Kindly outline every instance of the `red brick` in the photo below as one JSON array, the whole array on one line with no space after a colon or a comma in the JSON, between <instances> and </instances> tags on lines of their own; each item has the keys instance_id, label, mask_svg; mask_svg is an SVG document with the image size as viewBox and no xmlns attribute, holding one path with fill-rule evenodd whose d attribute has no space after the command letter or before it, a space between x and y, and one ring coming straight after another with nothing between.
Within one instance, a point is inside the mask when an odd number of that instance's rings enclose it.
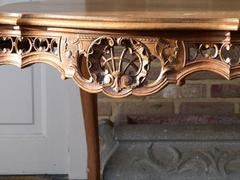
<instances>
[{"instance_id":1,"label":"red brick","mask_svg":"<svg viewBox=\"0 0 240 180\"><path fill-rule=\"evenodd\" d=\"M118 110L119 110L118 114L172 114L174 111L174 106L172 102L155 103L151 102L144 102L146 103L138 102L124 102L118 104Z\"/></svg>"},{"instance_id":2,"label":"red brick","mask_svg":"<svg viewBox=\"0 0 240 180\"><path fill-rule=\"evenodd\" d=\"M239 98L240 96L240 85L238 84L215 84L211 86L211 97L214 98Z\"/></svg>"},{"instance_id":3,"label":"red brick","mask_svg":"<svg viewBox=\"0 0 240 180\"><path fill-rule=\"evenodd\" d=\"M187 76L185 79L188 80L198 80L213 79L225 79L224 77L216 73L208 71L199 71L201 72L197 72Z\"/></svg>"},{"instance_id":4,"label":"red brick","mask_svg":"<svg viewBox=\"0 0 240 180\"><path fill-rule=\"evenodd\" d=\"M161 70L159 67L151 67L147 77L146 80L149 81L150 80L154 80L154 81L159 77Z\"/></svg>"},{"instance_id":5,"label":"red brick","mask_svg":"<svg viewBox=\"0 0 240 180\"><path fill-rule=\"evenodd\" d=\"M104 99L108 99L111 101L117 100L108 96L103 93L98 93L97 96L98 100ZM131 95L126 98L128 99L144 99L147 97L141 96L137 96Z\"/></svg>"},{"instance_id":6,"label":"red brick","mask_svg":"<svg viewBox=\"0 0 240 180\"><path fill-rule=\"evenodd\" d=\"M169 85L159 92L152 96L149 97L152 98L188 98L205 98L206 96L206 86L203 84L192 84L184 85L180 87L175 85L176 84L173 84Z\"/></svg>"},{"instance_id":7,"label":"red brick","mask_svg":"<svg viewBox=\"0 0 240 180\"><path fill-rule=\"evenodd\" d=\"M173 114L174 112L174 104L171 102L164 102L156 103L150 102L152 103L148 103L148 114Z\"/></svg>"},{"instance_id":8,"label":"red brick","mask_svg":"<svg viewBox=\"0 0 240 180\"><path fill-rule=\"evenodd\" d=\"M98 115L101 116L111 116L112 114L112 109L111 102L98 102Z\"/></svg>"},{"instance_id":9,"label":"red brick","mask_svg":"<svg viewBox=\"0 0 240 180\"><path fill-rule=\"evenodd\" d=\"M108 96L103 93L98 93L97 95L98 99L101 98L110 98Z\"/></svg>"},{"instance_id":10,"label":"red brick","mask_svg":"<svg viewBox=\"0 0 240 180\"><path fill-rule=\"evenodd\" d=\"M179 112L180 114L197 115L227 115L234 114L234 104L230 102L182 102L179 108Z\"/></svg>"}]
</instances>

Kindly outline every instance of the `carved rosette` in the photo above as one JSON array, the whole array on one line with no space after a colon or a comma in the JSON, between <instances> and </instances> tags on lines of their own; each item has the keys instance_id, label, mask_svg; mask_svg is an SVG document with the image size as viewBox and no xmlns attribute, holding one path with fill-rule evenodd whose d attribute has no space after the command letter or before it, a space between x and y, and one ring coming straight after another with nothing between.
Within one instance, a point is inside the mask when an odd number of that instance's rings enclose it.
<instances>
[{"instance_id":1,"label":"carved rosette","mask_svg":"<svg viewBox=\"0 0 240 180\"><path fill-rule=\"evenodd\" d=\"M87 60L89 68L89 73L94 81L98 82L103 88L103 91L113 94L120 94L125 93L141 85L145 79L147 75L149 68L150 58L147 51L145 47L141 42L134 39L122 38L100 37L95 40L91 43L87 52Z\"/></svg>"}]
</instances>

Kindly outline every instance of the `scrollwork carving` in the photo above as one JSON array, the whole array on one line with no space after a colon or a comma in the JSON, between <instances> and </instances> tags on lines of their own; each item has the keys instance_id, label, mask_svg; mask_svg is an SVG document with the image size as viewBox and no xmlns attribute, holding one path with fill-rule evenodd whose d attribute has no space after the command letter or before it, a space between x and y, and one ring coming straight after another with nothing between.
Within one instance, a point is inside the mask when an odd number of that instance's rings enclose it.
<instances>
[{"instance_id":1,"label":"scrollwork carving","mask_svg":"<svg viewBox=\"0 0 240 180\"><path fill-rule=\"evenodd\" d=\"M206 42L202 42L194 43L172 38L152 38L148 37L144 38L139 37L105 36L96 37L83 34L70 34L66 36L58 37L53 37L46 35L42 36L38 34L38 36L9 36L2 34L0 37L0 50L1 64L12 64L20 67L24 67L34 63L46 63L51 65L58 69L62 75L62 79L71 78L83 89L92 93L103 92L109 96L118 98L125 97L131 94L139 96L151 95L160 90L170 83L183 84L184 77L194 72L205 70L210 70L220 74L228 79L235 78L240 76L240 46L237 42L233 43L229 42L222 43ZM86 60L87 68L89 76L83 76L81 62ZM153 79L147 78L153 68L158 64L158 70Z\"/></svg>"},{"instance_id":2,"label":"scrollwork carving","mask_svg":"<svg viewBox=\"0 0 240 180\"><path fill-rule=\"evenodd\" d=\"M234 43L228 42L221 43L207 42L191 43L185 42L186 54L186 62L182 68L181 67L181 71L176 74L177 75L177 79L182 79L188 75L195 72L207 70L207 71L211 71L219 74L229 80L235 78L240 77L240 54L240 47L239 43L235 42Z\"/></svg>"},{"instance_id":3,"label":"scrollwork carving","mask_svg":"<svg viewBox=\"0 0 240 180\"><path fill-rule=\"evenodd\" d=\"M154 150L154 143L150 143L150 145L145 148L145 157L138 158L134 158L132 162L134 164L142 163L143 162L148 165L155 169L156 175L157 177L158 172L170 174L176 173L180 173L186 171L194 171L196 174L201 175L207 174L210 175L217 175L220 177L227 177L234 172L229 171L234 164L239 166L240 158L240 151L234 151L222 149L215 147L200 151L197 149L186 152L178 148L173 147L169 146L163 147L168 155L168 161L164 163L164 160L155 155ZM238 162L235 164L232 162ZM196 166L200 166L197 169Z\"/></svg>"},{"instance_id":4,"label":"scrollwork carving","mask_svg":"<svg viewBox=\"0 0 240 180\"><path fill-rule=\"evenodd\" d=\"M88 71L89 76L85 77L82 72L82 63L85 58L77 59L77 70L73 78L78 85L87 91L96 93L101 91L112 97L118 98L125 97L131 94L139 96L151 95L167 85L167 79L169 78L173 81L169 75L169 74L174 73L183 67L185 60L183 42L178 40L153 38L136 38L112 37L104 36L93 39L84 37L79 35L79 37L74 40L70 40L68 39L64 46L65 47L64 52L71 52L68 59L76 59L76 53L71 53L78 51L78 57L83 54L86 58L86 62ZM156 78L148 82L146 79L151 67L152 60L159 60L159 69L160 73L156 75Z\"/></svg>"},{"instance_id":5,"label":"scrollwork carving","mask_svg":"<svg viewBox=\"0 0 240 180\"><path fill-rule=\"evenodd\" d=\"M100 37L91 43L87 53L87 60L89 64L89 72L94 80L107 89L111 88L114 92L118 93L124 89L130 89L135 88L143 82L147 75L149 68L150 57L146 48L141 42L134 39L122 38Z\"/></svg>"},{"instance_id":6,"label":"scrollwork carving","mask_svg":"<svg viewBox=\"0 0 240 180\"><path fill-rule=\"evenodd\" d=\"M53 66L60 71L63 77L72 77L74 73L73 68L68 66L69 62L63 62L61 57L60 48L61 37L37 36L39 37L23 36L6 36L2 35L0 38L0 64L10 64L15 65L21 68L26 67L32 64L37 63L45 63Z\"/></svg>"}]
</instances>

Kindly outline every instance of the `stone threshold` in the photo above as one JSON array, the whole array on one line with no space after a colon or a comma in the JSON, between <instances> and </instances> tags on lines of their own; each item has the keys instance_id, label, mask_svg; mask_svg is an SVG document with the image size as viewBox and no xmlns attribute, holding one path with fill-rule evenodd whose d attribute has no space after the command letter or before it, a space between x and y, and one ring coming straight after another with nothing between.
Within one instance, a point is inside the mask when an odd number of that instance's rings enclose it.
<instances>
[{"instance_id":1,"label":"stone threshold","mask_svg":"<svg viewBox=\"0 0 240 180\"><path fill-rule=\"evenodd\" d=\"M240 180L240 116L160 116L118 115L114 123L106 119L99 122L99 133L106 143L101 147L101 169L104 180L120 180L124 179L139 180L159 180L164 179L179 180L201 180L214 179L223 180L227 179L236 180Z\"/></svg>"}]
</instances>

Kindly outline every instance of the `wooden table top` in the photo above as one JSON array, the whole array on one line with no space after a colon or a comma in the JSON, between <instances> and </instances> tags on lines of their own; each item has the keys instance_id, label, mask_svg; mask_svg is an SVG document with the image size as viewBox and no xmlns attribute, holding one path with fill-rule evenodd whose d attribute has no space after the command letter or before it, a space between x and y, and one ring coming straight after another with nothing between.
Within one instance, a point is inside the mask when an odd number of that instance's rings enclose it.
<instances>
[{"instance_id":1,"label":"wooden table top","mask_svg":"<svg viewBox=\"0 0 240 180\"><path fill-rule=\"evenodd\" d=\"M98 137L97 100L96 95L90 94L102 92L113 98L122 98L131 95L144 96L153 94L161 90L169 84L183 85L185 76L193 73L206 70L217 73L230 80L240 76L240 57L235 58L229 55L231 51L240 47L240 33L235 31L239 31L240 11L240 0L47 0L38 2L16 3L0 7L0 65L10 64L23 68L36 63L43 63L51 65L57 69L61 74L62 79L71 78L81 89L81 95L88 153L88 180L100 180L100 166ZM152 81L146 80L152 69L155 76ZM155 64L159 66L150 66ZM158 67L159 71L155 71Z\"/></svg>"},{"instance_id":2,"label":"wooden table top","mask_svg":"<svg viewBox=\"0 0 240 180\"><path fill-rule=\"evenodd\" d=\"M187 0L147 0L143 1L137 0L82 0L47 0L49 1L44 1L21 3L15 3L3 6L0 7L0 24L36 26L58 27L71 28L96 29L119 30L200 30L228 30L235 31L239 30L240 11L240 0L231 0L227 1L213 0L203 0L199 1Z\"/></svg>"}]
</instances>

